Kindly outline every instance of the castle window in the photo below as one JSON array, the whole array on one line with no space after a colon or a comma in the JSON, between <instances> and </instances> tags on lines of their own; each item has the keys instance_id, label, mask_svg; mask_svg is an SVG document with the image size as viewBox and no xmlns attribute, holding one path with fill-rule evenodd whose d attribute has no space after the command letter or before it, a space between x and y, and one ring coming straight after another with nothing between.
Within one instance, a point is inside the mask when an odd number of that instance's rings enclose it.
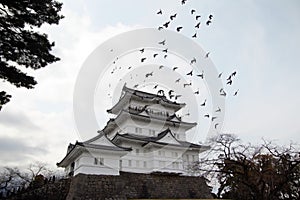
<instances>
[{"instance_id":1,"label":"castle window","mask_svg":"<svg viewBox=\"0 0 300 200\"><path fill-rule=\"evenodd\" d=\"M198 160L196 156L197 155L192 155L193 159L194 162Z\"/></svg>"},{"instance_id":2,"label":"castle window","mask_svg":"<svg viewBox=\"0 0 300 200\"><path fill-rule=\"evenodd\" d=\"M104 165L104 158L99 158L99 163L100 165Z\"/></svg>"},{"instance_id":3,"label":"castle window","mask_svg":"<svg viewBox=\"0 0 300 200\"><path fill-rule=\"evenodd\" d=\"M172 165L173 169L179 169L179 162L173 162Z\"/></svg>"},{"instance_id":4,"label":"castle window","mask_svg":"<svg viewBox=\"0 0 300 200\"><path fill-rule=\"evenodd\" d=\"M104 165L104 158L94 158L94 165L98 165L99 164L100 165Z\"/></svg>"},{"instance_id":5,"label":"castle window","mask_svg":"<svg viewBox=\"0 0 300 200\"><path fill-rule=\"evenodd\" d=\"M178 157L178 153L176 152L172 152L172 157Z\"/></svg>"},{"instance_id":6,"label":"castle window","mask_svg":"<svg viewBox=\"0 0 300 200\"><path fill-rule=\"evenodd\" d=\"M146 168L147 166L147 162L145 160L143 163L143 167Z\"/></svg>"},{"instance_id":7,"label":"castle window","mask_svg":"<svg viewBox=\"0 0 300 200\"><path fill-rule=\"evenodd\" d=\"M189 155L186 155L186 159L188 163L189 161Z\"/></svg>"},{"instance_id":8,"label":"castle window","mask_svg":"<svg viewBox=\"0 0 300 200\"><path fill-rule=\"evenodd\" d=\"M161 156L165 156L165 152L163 151L158 151L158 155Z\"/></svg>"},{"instance_id":9,"label":"castle window","mask_svg":"<svg viewBox=\"0 0 300 200\"><path fill-rule=\"evenodd\" d=\"M151 136L155 136L155 130L153 130L149 129L149 135Z\"/></svg>"},{"instance_id":10,"label":"castle window","mask_svg":"<svg viewBox=\"0 0 300 200\"><path fill-rule=\"evenodd\" d=\"M132 167L131 166L132 164L131 160L128 160L128 166Z\"/></svg>"},{"instance_id":11,"label":"castle window","mask_svg":"<svg viewBox=\"0 0 300 200\"><path fill-rule=\"evenodd\" d=\"M142 128L136 127L135 130L136 133L142 133Z\"/></svg>"},{"instance_id":12,"label":"castle window","mask_svg":"<svg viewBox=\"0 0 300 200\"><path fill-rule=\"evenodd\" d=\"M138 161L136 161L136 167L140 167L140 162Z\"/></svg>"}]
</instances>

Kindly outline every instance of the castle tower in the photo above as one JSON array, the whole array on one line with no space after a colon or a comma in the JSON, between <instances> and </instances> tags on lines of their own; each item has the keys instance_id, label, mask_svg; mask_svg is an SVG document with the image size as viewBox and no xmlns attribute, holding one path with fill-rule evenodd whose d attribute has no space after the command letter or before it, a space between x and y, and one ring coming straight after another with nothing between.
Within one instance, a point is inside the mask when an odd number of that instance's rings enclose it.
<instances>
[{"instance_id":1,"label":"castle tower","mask_svg":"<svg viewBox=\"0 0 300 200\"><path fill-rule=\"evenodd\" d=\"M78 142L69 145L67 155L57 165L65 168L67 173L71 175L75 175L80 173L87 174L102 174L119 175L120 171L128 172L141 173L166 172L187 175L189 165L199 160L199 154L210 147L194 144L186 141L186 131L196 126L198 124L181 121L183 120L175 114L186 105L183 103L179 103L168 100L164 95L158 95L128 88L124 85L121 95L120 100L110 109L106 111L115 116L107 122L105 127L100 131L96 137L84 142Z\"/></svg>"}]
</instances>

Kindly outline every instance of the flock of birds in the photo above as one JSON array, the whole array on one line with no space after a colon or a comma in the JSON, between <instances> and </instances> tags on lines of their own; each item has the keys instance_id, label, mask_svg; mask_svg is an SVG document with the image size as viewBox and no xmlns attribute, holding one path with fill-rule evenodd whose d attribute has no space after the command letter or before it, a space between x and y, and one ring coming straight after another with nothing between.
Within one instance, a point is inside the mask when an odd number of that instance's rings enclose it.
<instances>
[{"instance_id":1,"label":"flock of birds","mask_svg":"<svg viewBox=\"0 0 300 200\"><path fill-rule=\"evenodd\" d=\"M196 22L194 26L194 34L190 37L195 38L197 38L197 33L200 28L201 22L200 20L202 16L201 15L197 13L195 9L191 9L190 12L191 15L195 17ZM178 14L177 13L171 14L173 15L168 16L168 21L165 22L159 26L158 25L158 30L161 30L166 29L170 27L171 23L173 23L176 18L177 18ZM213 15L211 14L209 14L207 19L205 23L208 27L212 22L213 18ZM177 32L181 32L182 31L184 27L180 25L178 27L177 25L175 29ZM156 14L162 16L164 13L162 9L159 9ZM187 1L181 1L182 6L183 5L186 4Z\"/></svg>"},{"instance_id":2,"label":"flock of birds","mask_svg":"<svg viewBox=\"0 0 300 200\"><path fill-rule=\"evenodd\" d=\"M168 97L171 100L177 100L184 95L175 93L175 91L171 89L167 91L160 88L160 84L156 84L152 89L157 91L157 95ZM168 55L168 50L167 46L168 40L166 39L161 39L158 43L162 48L161 52L154 52L151 56L152 59L160 58L167 59ZM204 114L204 118L210 119L213 124L214 128L217 129L219 125L218 120L218 113L222 112L222 108L218 107L212 113L208 113ZM201 74L192 68L192 70L186 71L185 75L187 79L192 78L199 78L199 80L205 80L205 73L202 69ZM192 38L197 38L197 29L199 29L201 23L199 20L201 19L201 15L197 14L195 9L191 9L190 14L195 16L196 24L194 27L196 31L192 36ZM159 65L157 71L150 71L143 74L136 74L136 76L144 76L144 82L149 78L155 76L155 73L160 73L160 70L168 66L163 65ZM167 29L174 20L179 16L176 12L168 17L170 19L157 28L158 30ZM226 86L232 86L237 73L238 72L234 71L225 79ZM142 48L137 50L141 53L140 62L141 64L147 62L148 59L150 59L149 56L143 56L146 54L147 48ZM193 85L192 81L182 83L183 90L185 88L192 87ZM228 96L228 95L224 88L219 88L219 95L224 97ZM116 70L123 68L121 67L117 67L116 63L118 59L117 57L116 60L112 62L115 66L110 73L114 74ZM206 25L209 26L212 22L213 16L211 13L206 21ZM191 66L197 62L197 60L194 56L189 62ZM183 77L178 77L174 82L174 84L180 84ZM143 86L136 82L133 86L134 89L139 89ZM203 107L207 106L207 98L199 106ZM208 59L211 52L207 52L204 56L204 59ZM163 15L163 10L159 9L156 14L159 15ZM179 32L183 29L183 26L176 27L176 31ZM176 66L170 69L175 72L180 69ZM215 78L222 79L223 75L223 72L218 74L219 75ZM194 91L194 95L200 95L199 89ZM232 95L237 97L239 90L236 90ZM182 5L186 4L187 0L181 0ZM129 78L135 81L135 79L131 73ZM190 115L189 112L181 116L181 117ZM133 66L129 66L126 70L131 70ZM108 87L111 87L110 83ZM110 97L112 95L108 94ZM113 49L110 50L113 52Z\"/></svg>"}]
</instances>

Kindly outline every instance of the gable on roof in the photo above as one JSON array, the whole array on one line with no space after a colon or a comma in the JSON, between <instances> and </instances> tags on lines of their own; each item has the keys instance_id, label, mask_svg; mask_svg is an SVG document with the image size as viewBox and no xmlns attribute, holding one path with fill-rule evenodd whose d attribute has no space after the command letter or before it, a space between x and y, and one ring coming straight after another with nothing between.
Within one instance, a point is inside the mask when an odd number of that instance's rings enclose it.
<instances>
[{"instance_id":1,"label":"gable on roof","mask_svg":"<svg viewBox=\"0 0 300 200\"><path fill-rule=\"evenodd\" d=\"M124 140L138 142L143 143L143 145L145 145L149 143L155 143L161 145L174 145L180 147L180 146L185 147L187 147L192 144L187 142L179 141L175 138L173 133L172 133L170 129L166 129L154 137L150 137L146 136L138 135L126 133L127 134L116 134L112 141L117 143Z\"/></svg>"},{"instance_id":2,"label":"gable on roof","mask_svg":"<svg viewBox=\"0 0 300 200\"><path fill-rule=\"evenodd\" d=\"M129 149L119 146L109 139L106 134L102 131L100 131L98 135L93 138L82 143L83 146L88 147L94 147L99 148L101 145L101 148L110 149L114 149L129 150Z\"/></svg>"},{"instance_id":3,"label":"gable on roof","mask_svg":"<svg viewBox=\"0 0 300 200\"><path fill-rule=\"evenodd\" d=\"M179 141L175 138L174 134L172 133L170 129L168 129L165 132L159 133L164 135L161 138L158 134L158 138L160 138L156 140L156 142L163 143L172 144L181 145Z\"/></svg>"}]
</instances>

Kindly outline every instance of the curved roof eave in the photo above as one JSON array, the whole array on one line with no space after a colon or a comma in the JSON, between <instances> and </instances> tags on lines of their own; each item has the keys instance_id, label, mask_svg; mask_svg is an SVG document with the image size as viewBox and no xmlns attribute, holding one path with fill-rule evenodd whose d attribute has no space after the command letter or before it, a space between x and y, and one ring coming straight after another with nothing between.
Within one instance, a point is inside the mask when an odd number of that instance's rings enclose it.
<instances>
[{"instance_id":1,"label":"curved roof eave","mask_svg":"<svg viewBox=\"0 0 300 200\"><path fill-rule=\"evenodd\" d=\"M108 113L116 114L124 107L123 105L127 103L132 96L134 97L143 98L144 100L157 101L163 105L174 108L176 113L176 111L177 111L186 105L185 103L176 103L178 102L168 100L165 96L158 95L150 93L132 89L127 87L124 84L122 91L126 93L120 98L120 99L112 108L107 110Z\"/></svg>"}]
</instances>

